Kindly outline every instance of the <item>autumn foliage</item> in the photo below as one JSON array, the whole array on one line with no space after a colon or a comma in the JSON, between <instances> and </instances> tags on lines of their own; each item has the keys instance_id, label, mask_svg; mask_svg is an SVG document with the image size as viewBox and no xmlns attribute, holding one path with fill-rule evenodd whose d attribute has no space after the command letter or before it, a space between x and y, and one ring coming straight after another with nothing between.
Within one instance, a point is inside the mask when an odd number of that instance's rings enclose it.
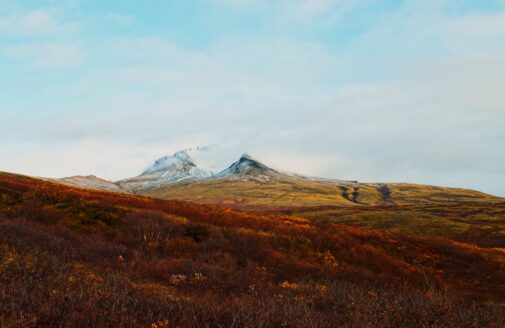
<instances>
[{"instance_id":1,"label":"autumn foliage","mask_svg":"<svg viewBox=\"0 0 505 328\"><path fill-rule=\"evenodd\" d=\"M0 174L0 326L146 327L498 327L505 325L505 310L500 306L505 300L505 253L497 249L485 249L440 238L425 238L414 235L364 229L284 215L254 213L177 201L170 201L77 189L10 174Z\"/></svg>"}]
</instances>

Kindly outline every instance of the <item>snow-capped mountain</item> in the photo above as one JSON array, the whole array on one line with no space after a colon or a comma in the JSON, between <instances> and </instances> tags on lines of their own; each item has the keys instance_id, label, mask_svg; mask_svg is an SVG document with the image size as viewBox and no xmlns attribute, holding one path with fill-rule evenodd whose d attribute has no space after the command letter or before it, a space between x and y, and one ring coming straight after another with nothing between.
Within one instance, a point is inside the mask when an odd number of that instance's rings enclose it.
<instances>
[{"instance_id":1,"label":"snow-capped mountain","mask_svg":"<svg viewBox=\"0 0 505 328\"><path fill-rule=\"evenodd\" d=\"M179 151L171 155L162 157L158 159L138 176L131 178L124 179L114 182L101 179L94 176L78 176L60 179L47 179L55 182L85 188L115 192L136 193L142 194L150 190L168 187L173 184L197 181L221 179L236 180L250 180L262 182L266 182L278 179L292 179L344 184L355 183L357 181L347 181L308 177L296 174L288 173L273 169L269 167L245 153L239 159L224 170L219 173L214 174L207 170L199 168L195 161L189 154L191 151L198 155L199 149L189 149Z\"/></svg>"},{"instance_id":2,"label":"snow-capped mountain","mask_svg":"<svg viewBox=\"0 0 505 328\"><path fill-rule=\"evenodd\" d=\"M140 175L136 177L118 181L117 184L124 188L132 190L144 189L174 183L190 180L201 179L210 177L212 174L205 170L198 168L195 162L189 155L187 150L177 152L172 155L163 157L158 159Z\"/></svg>"},{"instance_id":3,"label":"snow-capped mountain","mask_svg":"<svg viewBox=\"0 0 505 328\"><path fill-rule=\"evenodd\" d=\"M268 167L252 157L248 154L244 153L239 160L235 162L226 169L219 173L213 176L213 178L248 177L271 177L283 175L283 174L273 169Z\"/></svg>"},{"instance_id":4,"label":"snow-capped mountain","mask_svg":"<svg viewBox=\"0 0 505 328\"><path fill-rule=\"evenodd\" d=\"M210 179L223 179L227 178L234 179L249 179L249 178L260 181L268 181L272 178L278 178L297 179L308 180L318 182L323 182L345 184L353 184L358 182L356 181L352 181L312 177L302 175L278 170L269 167L259 161L248 154L244 153L239 160L235 162L226 169L221 172L210 177Z\"/></svg>"}]
</instances>

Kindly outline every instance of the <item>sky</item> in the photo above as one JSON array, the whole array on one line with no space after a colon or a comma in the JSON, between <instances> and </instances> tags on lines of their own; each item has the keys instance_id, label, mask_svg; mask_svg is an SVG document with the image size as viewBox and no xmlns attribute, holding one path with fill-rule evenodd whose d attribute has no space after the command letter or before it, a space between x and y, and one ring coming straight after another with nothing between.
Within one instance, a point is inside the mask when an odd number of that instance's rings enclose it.
<instances>
[{"instance_id":1,"label":"sky","mask_svg":"<svg viewBox=\"0 0 505 328\"><path fill-rule=\"evenodd\" d=\"M205 166L219 172L245 152L278 169L309 175L373 182L409 182L475 189L505 197L505 0L184 0L135 1L131 0L31 0L0 0L0 170L53 178L88 173L113 180L137 175L158 157L189 147L203 147L207 153Z\"/></svg>"}]
</instances>

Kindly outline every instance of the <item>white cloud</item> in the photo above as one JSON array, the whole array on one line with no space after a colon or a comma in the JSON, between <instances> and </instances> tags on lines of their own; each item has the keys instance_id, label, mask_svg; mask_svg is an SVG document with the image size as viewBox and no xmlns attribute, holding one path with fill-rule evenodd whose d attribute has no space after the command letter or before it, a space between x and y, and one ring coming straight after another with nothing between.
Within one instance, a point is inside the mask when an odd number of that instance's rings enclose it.
<instances>
[{"instance_id":1,"label":"white cloud","mask_svg":"<svg viewBox=\"0 0 505 328\"><path fill-rule=\"evenodd\" d=\"M265 9L267 8L271 8L274 3L272 1L266 0L210 0L211 3L215 3L219 5L229 7L234 9L237 10L256 9L261 8ZM281 2L283 1L278 1Z\"/></svg>"},{"instance_id":2,"label":"white cloud","mask_svg":"<svg viewBox=\"0 0 505 328\"><path fill-rule=\"evenodd\" d=\"M73 23L65 23L59 22L51 12L46 10L36 10L21 15L17 15L0 18L0 33L15 36L23 36L32 37L39 36L60 34L73 31L77 28L77 24Z\"/></svg>"},{"instance_id":3,"label":"white cloud","mask_svg":"<svg viewBox=\"0 0 505 328\"><path fill-rule=\"evenodd\" d=\"M103 16L101 18L103 21L120 25L128 25L134 22L135 21L135 17L130 15L119 14L115 13L111 13Z\"/></svg>"},{"instance_id":4,"label":"white cloud","mask_svg":"<svg viewBox=\"0 0 505 328\"><path fill-rule=\"evenodd\" d=\"M360 5L360 1L350 0L281 0L277 1L259 0L210 0L213 2L240 12L244 12L257 11L267 13L271 16L271 25L282 26L293 23L298 24L302 23L308 25L310 23L318 25L333 25L343 16L350 11Z\"/></svg>"},{"instance_id":5,"label":"white cloud","mask_svg":"<svg viewBox=\"0 0 505 328\"><path fill-rule=\"evenodd\" d=\"M47 43L32 43L9 46L3 49L5 54L13 59L26 61L31 66L38 69L53 69L74 68L79 66L86 60L86 56L79 46L71 43L53 42Z\"/></svg>"},{"instance_id":6,"label":"white cloud","mask_svg":"<svg viewBox=\"0 0 505 328\"><path fill-rule=\"evenodd\" d=\"M282 8L281 12L277 18L277 23L287 23L291 22L300 23L306 23L321 19L321 17L326 17L330 23L333 23L350 10L357 6L357 1L351 0L353 1L347 0L344 1L340 0L300 0L298 1L289 3Z\"/></svg>"}]
</instances>

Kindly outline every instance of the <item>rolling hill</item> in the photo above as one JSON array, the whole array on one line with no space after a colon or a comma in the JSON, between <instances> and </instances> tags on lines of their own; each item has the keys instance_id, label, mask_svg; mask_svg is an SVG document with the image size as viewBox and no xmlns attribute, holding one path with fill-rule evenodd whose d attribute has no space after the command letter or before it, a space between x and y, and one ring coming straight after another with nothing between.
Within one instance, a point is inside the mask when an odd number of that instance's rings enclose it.
<instances>
[{"instance_id":1,"label":"rolling hill","mask_svg":"<svg viewBox=\"0 0 505 328\"><path fill-rule=\"evenodd\" d=\"M174 326L309 327L395 327L399 326L418 327L502 327L505 320L505 252L501 249L485 248L441 238L423 237L410 234L357 228L322 220L312 220L289 215L247 212L215 206L75 188L17 175L0 173L0 323L9 326L65 326L170 327Z\"/></svg>"},{"instance_id":2,"label":"rolling hill","mask_svg":"<svg viewBox=\"0 0 505 328\"><path fill-rule=\"evenodd\" d=\"M276 213L291 214L315 220L322 220L354 226L406 232L427 236L437 236L465 242L474 243L483 247L505 247L505 199L470 190L410 184L382 184L340 183L313 181L305 179L285 178L271 178L267 181L252 178L246 179L218 179L176 184L150 190L143 194L153 197L190 201L207 204L215 204L237 209Z\"/></svg>"}]
</instances>

